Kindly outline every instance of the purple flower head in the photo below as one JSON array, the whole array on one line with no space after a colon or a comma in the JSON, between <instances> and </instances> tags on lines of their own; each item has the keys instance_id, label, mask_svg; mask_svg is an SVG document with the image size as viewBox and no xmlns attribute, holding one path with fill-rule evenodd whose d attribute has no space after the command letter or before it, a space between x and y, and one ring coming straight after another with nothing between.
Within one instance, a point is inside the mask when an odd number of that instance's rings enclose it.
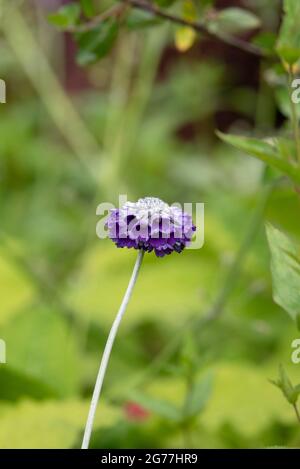
<instances>
[{"instance_id":1,"label":"purple flower head","mask_svg":"<svg viewBox=\"0 0 300 469\"><path fill-rule=\"evenodd\" d=\"M138 200L136 203L128 202L124 204L122 208L111 210L107 220L108 235L115 243L120 248L128 248L141 249L147 252L155 251L156 256L161 257L170 254L174 251L180 253L190 242L196 228L192 221L191 215L183 211L176 206L171 206L157 198L151 197L147 197Z\"/></svg>"}]
</instances>

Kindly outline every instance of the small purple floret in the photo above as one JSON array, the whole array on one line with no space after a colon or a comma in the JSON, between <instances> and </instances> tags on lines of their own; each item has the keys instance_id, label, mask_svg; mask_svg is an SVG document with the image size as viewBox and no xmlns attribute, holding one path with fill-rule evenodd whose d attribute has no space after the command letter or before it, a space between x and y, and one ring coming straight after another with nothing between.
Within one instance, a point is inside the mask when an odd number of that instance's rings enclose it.
<instances>
[{"instance_id":1,"label":"small purple floret","mask_svg":"<svg viewBox=\"0 0 300 469\"><path fill-rule=\"evenodd\" d=\"M122 248L126 247L128 248L141 249L147 252L155 251L156 256L161 257L168 255L174 252L180 253L185 247L189 245L196 227L193 223L191 215L183 211L176 206L170 206L158 198L151 197L147 197L135 203L128 202L120 209L112 209L108 217L106 225L108 230L108 235L115 243L117 247Z\"/></svg>"}]
</instances>

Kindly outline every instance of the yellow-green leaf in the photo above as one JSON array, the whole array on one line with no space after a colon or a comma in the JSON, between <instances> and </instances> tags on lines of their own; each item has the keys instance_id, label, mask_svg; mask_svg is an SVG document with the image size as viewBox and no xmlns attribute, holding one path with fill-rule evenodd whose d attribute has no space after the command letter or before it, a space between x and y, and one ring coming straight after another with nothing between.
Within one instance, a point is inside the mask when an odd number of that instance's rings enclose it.
<instances>
[{"instance_id":1,"label":"yellow-green leaf","mask_svg":"<svg viewBox=\"0 0 300 469\"><path fill-rule=\"evenodd\" d=\"M47 449L72 448L80 438L86 419L89 407L89 401L80 401L75 399L73 400L56 401L54 400L44 402L28 401L24 401L17 405L13 405L0 404L0 411L1 423L0 430L0 447L3 449ZM102 400L101 407L101 411L96 414L96 427L110 425L116 421L119 415L118 411L112 407L107 406Z\"/></svg>"},{"instance_id":2,"label":"yellow-green leaf","mask_svg":"<svg viewBox=\"0 0 300 469\"><path fill-rule=\"evenodd\" d=\"M187 26L183 26L178 28L175 33L175 43L176 47L179 51L184 52L191 48L195 41L197 34L194 29ZM195 20L197 16L197 13L194 2L191 0L184 0L182 7L182 16L185 21L191 22Z\"/></svg>"},{"instance_id":3,"label":"yellow-green leaf","mask_svg":"<svg viewBox=\"0 0 300 469\"><path fill-rule=\"evenodd\" d=\"M175 33L175 43L176 47L180 52L184 52L191 48L193 45L195 41L196 37L196 33L192 28L188 27L181 27L183 28L178 28Z\"/></svg>"}]
</instances>

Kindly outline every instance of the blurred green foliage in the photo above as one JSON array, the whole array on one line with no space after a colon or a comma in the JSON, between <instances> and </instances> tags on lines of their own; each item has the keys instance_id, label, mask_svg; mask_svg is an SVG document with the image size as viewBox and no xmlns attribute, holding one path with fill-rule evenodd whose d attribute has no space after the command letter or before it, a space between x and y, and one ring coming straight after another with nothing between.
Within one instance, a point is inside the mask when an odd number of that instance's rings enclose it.
<instances>
[{"instance_id":1,"label":"blurred green foliage","mask_svg":"<svg viewBox=\"0 0 300 469\"><path fill-rule=\"evenodd\" d=\"M300 238L299 196L287 178L277 178L284 173L297 185L300 170L283 156L287 154L295 158L296 150L279 90L286 89L285 66L273 59L278 51L287 62L292 52L285 47L294 25L286 17L278 42L263 39L262 33L269 32L273 39L281 16L277 1L252 1L243 13L236 11L211 16L212 29L220 36L217 21L225 22L232 33L236 24L247 30L261 23L259 46L271 53L260 66L248 59L249 73L258 76L256 85L244 79L239 58L228 62L225 52L215 56L211 42L204 43L205 54L198 53L203 37L197 38L186 55L174 49L175 26L148 17L127 16L127 26L117 31L106 23L88 32L75 32L82 64L92 64L84 70L84 82L74 94L65 84L65 75L79 70L67 66L71 58L64 55L65 38L47 23L47 12L37 2L31 11L24 2L11 2L9 16L4 17L0 39L0 72L8 87L8 103L0 106L0 299L0 337L7 342L7 365L0 364L0 448L73 448L80 444L93 385L106 337L129 277L136 253L116 249L109 241L96 239L96 206L103 201L117 202L120 192L133 199L147 195L156 196L171 202L205 202L205 247L161 260L148 255L114 349L98 412L92 448L157 447L229 448L300 445L300 429L292 409L268 380L275 375L280 361L294 382L299 382L299 366L291 364L291 342L300 333L280 305L293 315L299 298L299 253L291 240ZM80 23L79 3L86 21L102 12L100 2L81 1L58 12L51 11L52 22L67 29ZM287 235L269 227L276 305L273 300L270 255L263 221L267 220ZM199 21L206 18L215 2L198 2ZM161 7L178 14L181 1L155 1ZM216 137L215 130L226 114L223 139L238 148L234 149ZM142 419L127 410L129 401L148 411ZM262 114L265 137L262 141L260 124ZM268 23L270 8L274 12L272 24ZM232 137L230 133L245 133L246 137ZM274 167L266 170L263 161ZM105 8L117 3L106 1Z\"/></svg>"}]
</instances>

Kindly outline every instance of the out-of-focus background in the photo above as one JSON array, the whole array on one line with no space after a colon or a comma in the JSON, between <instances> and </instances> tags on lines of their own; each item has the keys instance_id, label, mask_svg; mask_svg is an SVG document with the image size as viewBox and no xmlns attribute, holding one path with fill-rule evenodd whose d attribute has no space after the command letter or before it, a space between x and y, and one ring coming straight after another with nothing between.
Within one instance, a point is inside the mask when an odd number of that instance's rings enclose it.
<instances>
[{"instance_id":1,"label":"out-of-focus background","mask_svg":"<svg viewBox=\"0 0 300 469\"><path fill-rule=\"evenodd\" d=\"M131 302L113 350L92 441L93 448L168 447L227 448L300 445L300 432L293 410L268 380L276 376L279 363L283 363L293 380L298 380L300 365L291 364L291 341L299 335L292 321L272 300L269 252L263 223L267 220L299 236L299 199L284 182L272 191L266 185L263 165L219 141L214 129L272 135L286 127L282 92L272 81L272 69L266 71L258 58L212 39L197 38L191 48L183 54L174 42L175 27L165 23L140 31L122 31L112 52L94 65L82 68L75 61L76 48L70 35L59 32L47 20L48 14L65 2L57 0L9 1L15 6L0 28L0 76L7 84L7 103L0 105L0 338L6 341L7 364L0 364L0 448L70 448L79 447L102 350L111 324L127 284L136 255L135 251L116 249L110 241L96 238L96 206L103 201L118 202L118 194L128 194L129 200L152 195L171 202L205 202L205 246L199 250L190 250L161 259L147 255ZM243 6L258 15L266 31L278 31L282 3L274 0L223 1L213 2L216 8Z\"/></svg>"}]
</instances>

